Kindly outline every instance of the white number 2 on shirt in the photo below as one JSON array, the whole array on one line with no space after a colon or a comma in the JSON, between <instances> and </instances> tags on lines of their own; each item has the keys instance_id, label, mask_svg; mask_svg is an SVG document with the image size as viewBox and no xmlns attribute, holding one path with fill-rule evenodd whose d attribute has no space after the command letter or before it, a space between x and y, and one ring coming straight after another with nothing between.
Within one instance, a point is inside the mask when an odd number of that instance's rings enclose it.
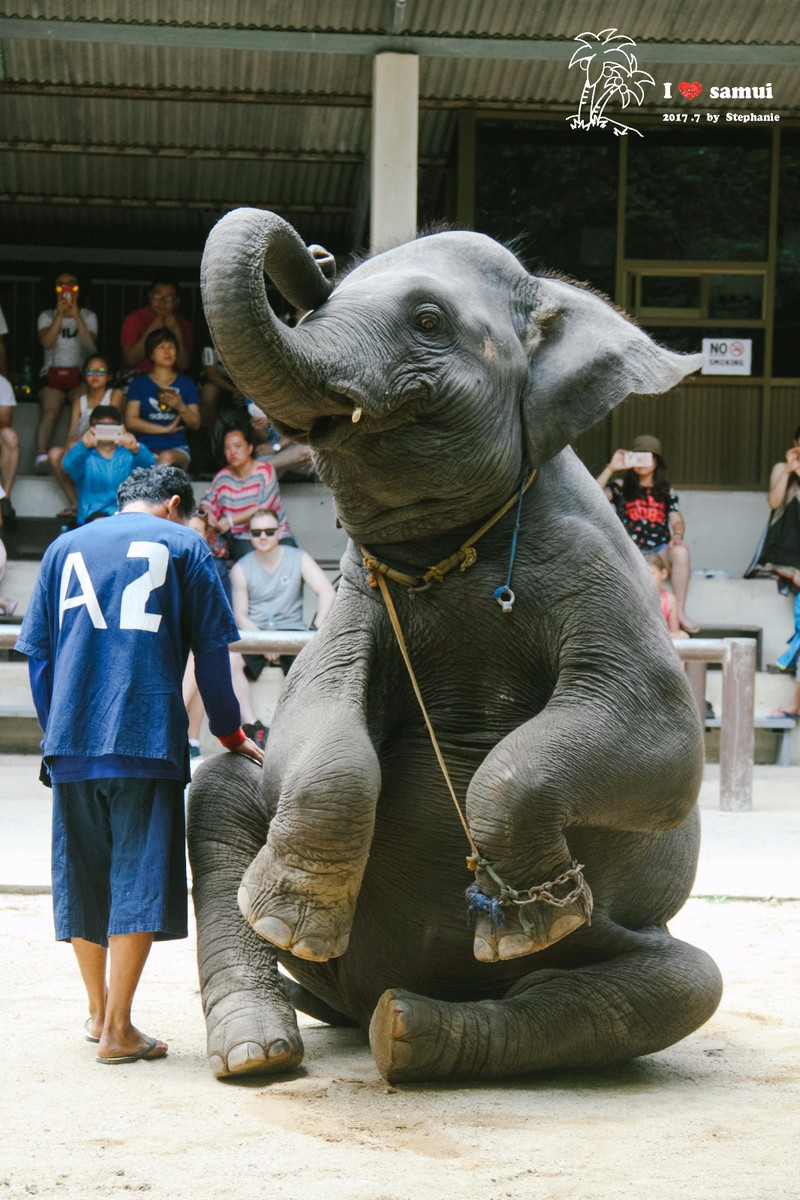
<instances>
[{"instance_id":1,"label":"white number 2 on shirt","mask_svg":"<svg viewBox=\"0 0 800 1200\"><path fill-rule=\"evenodd\" d=\"M119 624L121 629L126 629L156 632L162 620L162 614L146 612L146 606L151 593L165 583L169 561L169 550L164 544L144 541L134 541L129 546L127 558L147 558L147 570L125 587L121 599ZM62 624L65 611L84 606L95 628L108 628L82 555L77 551L67 556L61 579L59 605L59 628ZM70 579L74 573L82 588L78 595L67 598Z\"/></svg>"}]
</instances>

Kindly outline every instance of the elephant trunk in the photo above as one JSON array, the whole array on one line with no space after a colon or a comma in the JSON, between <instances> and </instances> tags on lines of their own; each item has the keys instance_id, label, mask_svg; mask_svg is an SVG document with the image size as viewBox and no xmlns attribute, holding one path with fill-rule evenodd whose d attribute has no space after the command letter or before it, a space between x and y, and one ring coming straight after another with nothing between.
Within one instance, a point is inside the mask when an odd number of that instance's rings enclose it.
<instances>
[{"instance_id":1,"label":"elephant trunk","mask_svg":"<svg viewBox=\"0 0 800 1200\"><path fill-rule=\"evenodd\" d=\"M311 339L300 336L277 319L267 300L264 278L266 272L283 295L296 309L314 309L323 303L333 288L315 259L293 228L272 212L243 208L228 213L209 232L201 268L201 289L206 317L216 348L236 385L286 430L298 436L309 432L316 418L341 411L341 403L325 393L325 361Z\"/></svg>"}]
</instances>

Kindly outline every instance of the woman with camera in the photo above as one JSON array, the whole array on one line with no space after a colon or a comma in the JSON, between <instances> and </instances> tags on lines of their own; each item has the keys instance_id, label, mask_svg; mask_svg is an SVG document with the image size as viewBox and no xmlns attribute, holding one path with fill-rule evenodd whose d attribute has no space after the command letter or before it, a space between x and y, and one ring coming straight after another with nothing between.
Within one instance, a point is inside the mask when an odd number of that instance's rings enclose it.
<instances>
[{"instance_id":1,"label":"woman with camera","mask_svg":"<svg viewBox=\"0 0 800 1200\"><path fill-rule=\"evenodd\" d=\"M691 574L690 553L684 541L685 522L678 506L678 497L671 488L660 441L653 436L643 435L635 438L631 451L617 450L597 480L613 505L628 534L643 553L659 553L669 568L671 585L677 604L679 624L688 633L696 633L700 626L687 616L685 608ZM612 480L612 475L625 471L622 480Z\"/></svg>"},{"instance_id":2,"label":"woman with camera","mask_svg":"<svg viewBox=\"0 0 800 1200\"><path fill-rule=\"evenodd\" d=\"M153 364L152 370L134 378L129 386L125 414L125 424L154 454L158 465L173 465L187 470L190 462L190 452L187 439L187 430L197 430L200 426L200 412L197 392L193 380L175 371L178 348L177 339L172 331L166 328L152 330L145 340L145 352Z\"/></svg>"},{"instance_id":3,"label":"woman with camera","mask_svg":"<svg viewBox=\"0 0 800 1200\"><path fill-rule=\"evenodd\" d=\"M98 328L97 316L90 309L80 307L78 279L73 272L65 271L57 275L55 281L55 307L44 311L39 315L37 323L39 341L44 350L44 359L41 375L43 385L39 391L40 413L36 433L36 449L35 470L37 474L46 474L48 470L48 453L60 414L68 397L80 383L80 367L88 356L95 353Z\"/></svg>"},{"instance_id":4,"label":"woman with camera","mask_svg":"<svg viewBox=\"0 0 800 1200\"><path fill-rule=\"evenodd\" d=\"M83 375L84 383L73 399L68 432L65 446L53 446L48 452L48 458L54 475L67 499L67 506L57 516L63 519L75 518L77 514L77 495L74 482L62 465L66 453L84 434L89 427L91 413L99 406L110 406L118 410L117 423L122 423L123 392L111 386L111 374L107 362L102 356L93 355L84 363Z\"/></svg>"}]
</instances>

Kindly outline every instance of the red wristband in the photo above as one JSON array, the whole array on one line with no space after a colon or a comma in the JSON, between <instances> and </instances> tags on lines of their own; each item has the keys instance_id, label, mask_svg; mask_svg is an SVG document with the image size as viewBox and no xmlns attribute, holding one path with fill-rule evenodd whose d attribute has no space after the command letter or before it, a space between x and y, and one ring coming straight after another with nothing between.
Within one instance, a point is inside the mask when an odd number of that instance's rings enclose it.
<instances>
[{"instance_id":1,"label":"red wristband","mask_svg":"<svg viewBox=\"0 0 800 1200\"><path fill-rule=\"evenodd\" d=\"M229 735L218 739L224 748L228 750L235 750L247 740L246 735L241 725L236 731Z\"/></svg>"}]
</instances>

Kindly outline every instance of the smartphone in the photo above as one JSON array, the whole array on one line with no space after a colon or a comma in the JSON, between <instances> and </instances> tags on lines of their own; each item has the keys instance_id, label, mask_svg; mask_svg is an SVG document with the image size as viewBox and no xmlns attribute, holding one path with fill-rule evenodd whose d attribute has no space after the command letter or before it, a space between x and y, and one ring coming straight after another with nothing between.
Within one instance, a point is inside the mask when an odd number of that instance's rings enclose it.
<instances>
[{"instance_id":1,"label":"smartphone","mask_svg":"<svg viewBox=\"0 0 800 1200\"><path fill-rule=\"evenodd\" d=\"M629 469L634 467L638 467L651 469L654 465L654 457L652 452L635 452L627 450L623 452L624 458L624 468Z\"/></svg>"},{"instance_id":2,"label":"smartphone","mask_svg":"<svg viewBox=\"0 0 800 1200\"><path fill-rule=\"evenodd\" d=\"M175 403L180 399L180 393L177 389L171 388L161 388L158 394L158 407L161 412L165 412L173 408Z\"/></svg>"},{"instance_id":3,"label":"smartphone","mask_svg":"<svg viewBox=\"0 0 800 1200\"><path fill-rule=\"evenodd\" d=\"M124 433L124 429L123 425L101 423L94 426L96 436L98 441L120 443Z\"/></svg>"}]
</instances>

